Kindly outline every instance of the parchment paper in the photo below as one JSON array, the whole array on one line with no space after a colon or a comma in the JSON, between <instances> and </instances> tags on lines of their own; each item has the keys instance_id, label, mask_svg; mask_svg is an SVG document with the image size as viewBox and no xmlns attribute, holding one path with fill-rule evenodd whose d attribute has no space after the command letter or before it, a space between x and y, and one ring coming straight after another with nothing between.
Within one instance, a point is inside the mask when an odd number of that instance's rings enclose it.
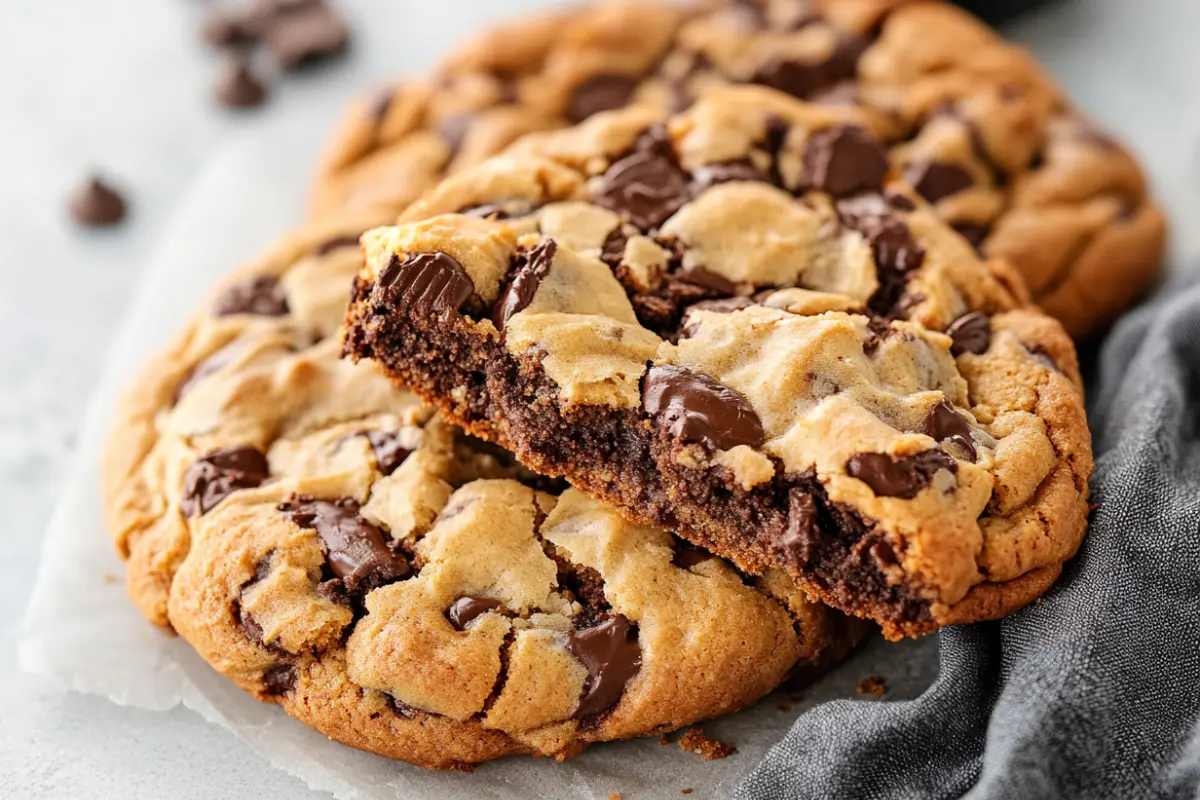
<instances>
[{"instance_id":1,"label":"parchment paper","mask_svg":"<svg viewBox=\"0 0 1200 800\"><path fill-rule=\"evenodd\" d=\"M147 267L86 416L75 468L47 529L44 556L23 630L18 659L23 670L51 677L70 689L107 697L116 703L163 711L181 704L228 729L276 766L343 800L386 798L607 798L614 791L625 799L680 796L681 789L693 788L692 797L724 797L805 709L823 701L856 696L855 686L868 675L884 676L890 688L888 700L915 697L936 675L936 638L890 646L877 638L864 644L845 665L805 691L795 706L774 695L753 708L705 726L711 736L738 747L737 755L714 763L653 739L601 745L562 765L546 759L512 758L481 766L474 774L428 772L339 745L293 720L276 707L258 703L216 674L182 640L164 635L145 622L126 598L122 568L103 526L98 488L99 454L117 398L145 357L164 344L217 277L251 256L301 218L308 172L319 135L328 125L310 113L270 118L217 155L201 174Z\"/></svg>"}]
</instances>

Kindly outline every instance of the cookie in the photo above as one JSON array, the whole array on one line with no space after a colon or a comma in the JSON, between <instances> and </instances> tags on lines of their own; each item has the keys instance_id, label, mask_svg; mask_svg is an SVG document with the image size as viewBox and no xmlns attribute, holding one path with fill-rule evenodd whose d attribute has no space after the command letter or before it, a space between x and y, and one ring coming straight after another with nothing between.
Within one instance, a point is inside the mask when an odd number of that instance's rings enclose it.
<instances>
[{"instance_id":1,"label":"cookie","mask_svg":"<svg viewBox=\"0 0 1200 800\"><path fill-rule=\"evenodd\" d=\"M451 55L435 79L380 90L350 107L326 153L311 200L315 216L349 208L370 208L397 215L446 172L469 167L529 132L559 127L628 103L646 103L662 109L681 110L710 88L730 83L757 83L818 104L859 107L889 120L877 133L889 146L889 161L900 177L934 205L939 215L986 255L1010 260L1028 281L1037 302L1077 337L1103 325L1132 303L1159 274L1166 220L1149 196L1138 165L1125 149L1084 120L1025 51L1009 44L965 12L944 3L897 0L780 0L729 2L691 8L642 2L591 5L570 13L522 20L488 31Z\"/></svg>"},{"instance_id":2,"label":"cookie","mask_svg":"<svg viewBox=\"0 0 1200 800\"><path fill-rule=\"evenodd\" d=\"M1060 324L1028 305L1021 282L1001 261L985 262L919 195L892 177L877 129L888 121L858 107L812 105L758 86L717 89L664 124L658 111L643 107L598 116L578 127L526 139L511 152L451 177L407 212L410 223L367 232L344 345L353 358L374 360L469 431L512 450L523 463L617 506L633 520L663 526L755 574L781 569L814 598L880 623L889 637L924 634L946 624L998 617L1030 601L1050 585L1085 533L1091 456L1075 350Z\"/></svg>"},{"instance_id":3,"label":"cookie","mask_svg":"<svg viewBox=\"0 0 1200 800\"><path fill-rule=\"evenodd\" d=\"M340 360L338 331L351 281L361 261L357 227L342 224L291 236L226 281L171 346L145 369L120 409L106 454L104 495L109 524L127 566L130 595L149 620L177 632L215 669L253 695L345 744L432 768L457 768L513 753L569 757L593 742L659 733L734 710L755 701L791 676L812 676L844 656L865 627L806 599L779 573L754 578L656 528L628 523L612 508L520 467L507 454L458 432L372 366Z\"/></svg>"}]
</instances>

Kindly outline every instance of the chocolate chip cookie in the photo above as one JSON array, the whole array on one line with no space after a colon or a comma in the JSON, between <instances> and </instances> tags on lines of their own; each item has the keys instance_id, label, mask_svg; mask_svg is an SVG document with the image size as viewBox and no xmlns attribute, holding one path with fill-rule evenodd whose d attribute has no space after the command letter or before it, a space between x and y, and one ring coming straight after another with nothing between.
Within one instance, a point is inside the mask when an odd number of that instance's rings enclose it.
<instances>
[{"instance_id":1,"label":"chocolate chip cookie","mask_svg":"<svg viewBox=\"0 0 1200 800\"><path fill-rule=\"evenodd\" d=\"M1006 258L1024 275L1037 302L1077 337L1101 326L1131 304L1157 274L1163 247L1165 218L1149 197L1140 170L1128 152L1081 117L1026 52L1007 43L967 13L944 3L901 0L726 0L700 8L643 2L603 3L567 13L526 19L486 32L451 56L434 79L376 91L350 108L319 169L312 206L315 215L356 207L398 214L445 173L471 166L528 132L557 128L633 102L680 111L713 86L752 82L825 107L852 107L886 122L873 130L887 145L888 165L959 233L987 256Z\"/></svg>"},{"instance_id":2,"label":"chocolate chip cookie","mask_svg":"<svg viewBox=\"0 0 1200 800\"><path fill-rule=\"evenodd\" d=\"M805 598L779 572L752 578L659 528L628 523L614 509L518 466L506 453L459 433L407 392L395 390L375 366L341 360L338 332L352 278L360 265L359 226L344 224L291 236L224 283L168 350L146 367L121 407L106 455L104 492L109 523L128 566L130 595L149 619L180 634L217 670L254 695L345 744L433 768L454 768L513 753L569 757L593 742L664 732L750 704L791 676L814 673L842 657L865 628Z\"/></svg>"},{"instance_id":3,"label":"chocolate chip cookie","mask_svg":"<svg viewBox=\"0 0 1200 800\"><path fill-rule=\"evenodd\" d=\"M618 506L633 520L667 527L754 574L781 569L811 595L849 613L876 619L890 637L922 634L945 624L997 617L1034 599L1050 585L1085 533L1091 459L1075 350L1059 323L1026 304L1022 282L999 261L984 262L916 191L892 177L880 131L891 120L859 105L812 105L759 86L714 89L687 111L666 120L650 106L595 117L576 128L526 138L508 153L451 177L407 212L408 224L369 231L348 320L345 349L354 359L373 359L465 429L514 451L522 463Z\"/></svg>"}]
</instances>

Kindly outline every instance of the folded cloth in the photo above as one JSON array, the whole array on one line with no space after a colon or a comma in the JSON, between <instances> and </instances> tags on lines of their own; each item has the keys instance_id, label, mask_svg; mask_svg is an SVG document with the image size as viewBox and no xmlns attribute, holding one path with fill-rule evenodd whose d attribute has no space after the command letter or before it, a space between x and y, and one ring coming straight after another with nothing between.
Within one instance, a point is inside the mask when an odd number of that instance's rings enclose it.
<instances>
[{"instance_id":1,"label":"folded cloth","mask_svg":"<svg viewBox=\"0 0 1200 800\"><path fill-rule=\"evenodd\" d=\"M940 633L940 677L919 699L901 702L836 701L807 712L744 782L736 795L743 800L798 798L1071 798L1135 800L1142 798L1200 798L1200 280L1163 290L1156 301L1128 316L1102 346L1097 381L1089 387L1097 460L1092 485L1097 506L1088 537L1054 589L1037 603L1001 621L947 629Z\"/></svg>"}]
</instances>

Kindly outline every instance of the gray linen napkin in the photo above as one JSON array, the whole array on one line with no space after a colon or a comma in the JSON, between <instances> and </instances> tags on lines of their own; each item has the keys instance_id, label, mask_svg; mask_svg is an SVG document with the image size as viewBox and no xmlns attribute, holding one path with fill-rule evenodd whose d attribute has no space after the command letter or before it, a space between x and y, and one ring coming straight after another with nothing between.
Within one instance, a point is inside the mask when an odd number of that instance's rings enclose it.
<instances>
[{"instance_id":1,"label":"gray linen napkin","mask_svg":"<svg viewBox=\"0 0 1200 800\"><path fill-rule=\"evenodd\" d=\"M1098 505L1081 553L1067 566L1059 583L1040 601L1002 621L946 629L940 633L940 677L919 699L900 702L835 701L806 713L747 778L736 795L742 800L782 800L786 798L1074 798L1127 800L1200 797L1200 281L1164 289L1155 301L1125 318L1103 345L1096 382L1090 384L1090 417L1098 457L1092 496Z\"/></svg>"}]
</instances>

